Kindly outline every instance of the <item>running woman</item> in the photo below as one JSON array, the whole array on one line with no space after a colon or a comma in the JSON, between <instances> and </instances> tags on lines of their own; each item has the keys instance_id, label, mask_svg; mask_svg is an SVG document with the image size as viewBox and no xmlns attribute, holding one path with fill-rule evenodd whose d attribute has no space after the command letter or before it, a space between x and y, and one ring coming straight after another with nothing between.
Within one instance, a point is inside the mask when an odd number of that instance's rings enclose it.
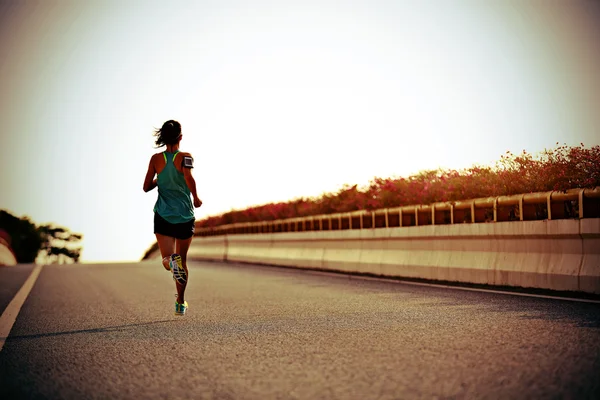
<instances>
[{"instance_id":1,"label":"running woman","mask_svg":"<svg viewBox=\"0 0 600 400\"><path fill-rule=\"evenodd\" d=\"M185 315L188 305L184 298L188 275L187 254L194 234L195 222L194 207L199 208L203 202L198 198L195 181L192 175L193 159L190 153L180 152L179 148L182 137L180 122L169 120L163 124L162 128L155 131L157 149L166 145L166 151L154 154L150 160L143 187L144 191L148 192L158 186L158 198L154 208L154 231L161 254L163 267L172 273L177 292L175 306L175 315Z\"/></svg>"}]
</instances>

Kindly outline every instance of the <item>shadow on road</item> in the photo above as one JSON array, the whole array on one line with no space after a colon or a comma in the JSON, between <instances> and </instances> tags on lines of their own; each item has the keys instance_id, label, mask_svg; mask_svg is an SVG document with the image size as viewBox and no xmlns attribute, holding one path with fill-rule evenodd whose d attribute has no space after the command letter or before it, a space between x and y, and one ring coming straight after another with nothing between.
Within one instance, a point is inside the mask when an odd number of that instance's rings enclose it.
<instances>
[{"instance_id":1,"label":"shadow on road","mask_svg":"<svg viewBox=\"0 0 600 400\"><path fill-rule=\"evenodd\" d=\"M28 335L10 336L5 340L8 342L41 338L76 334L99 333L103 333L123 331L134 327L154 325L178 321L177 319L171 319L169 320L155 321L151 322L128 324L121 325L89 329L46 333Z\"/></svg>"},{"instance_id":2,"label":"shadow on road","mask_svg":"<svg viewBox=\"0 0 600 400\"><path fill-rule=\"evenodd\" d=\"M572 303L567 301L530 298L522 298L508 297L504 298L496 297L491 301L487 298L488 302L480 300L475 304L478 293L467 294L463 293L463 297L449 299L446 294L438 301L423 306L430 307L474 307L484 310L489 313L508 314L513 314L515 319L526 320L533 320L556 321L570 324L578 328L600 328L600 306L596 304L576 303ZM503 293L498 296L506 296Z\"/></svg>"}]
</instances>

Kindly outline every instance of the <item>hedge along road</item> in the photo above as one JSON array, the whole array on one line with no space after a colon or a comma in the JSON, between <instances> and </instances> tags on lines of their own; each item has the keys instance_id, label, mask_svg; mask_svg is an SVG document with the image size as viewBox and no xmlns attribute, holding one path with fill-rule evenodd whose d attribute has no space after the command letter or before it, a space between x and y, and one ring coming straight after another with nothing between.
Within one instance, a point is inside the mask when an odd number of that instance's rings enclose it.
<instances>
[{"instance_id":1,"label":"hedge along road","mask_svg":"<svg viewBox=\"0 0 600 400\"><path fill-rule=\"evenodd\" d=\"M119 399L156 398L279 399L508 398L600 398L600 308L599 304L461 290L309 273L305 271L258 266L214 263L192 263L187 298L191 308L185 317L173 316L174 288L170 276L156 261L127 264L44 266L25 301L0 354L0 398ZM2 274L3 284L13 279L25 280L20 274Z\"/></svg>"}]
</instances>

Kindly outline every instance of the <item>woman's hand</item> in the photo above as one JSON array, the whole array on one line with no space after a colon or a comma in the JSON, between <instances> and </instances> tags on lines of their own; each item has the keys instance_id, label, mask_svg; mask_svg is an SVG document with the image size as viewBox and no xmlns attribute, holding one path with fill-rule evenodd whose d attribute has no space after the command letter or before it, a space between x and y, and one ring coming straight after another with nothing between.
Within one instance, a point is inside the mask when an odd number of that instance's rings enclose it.
<instances>
[{"instance_id":1,"label":"woman's hand","mask_svg":"<svg viewBox=\"0 0 600 400\"><path fill-rule=\"evenodd\" d=\"M194 200L194 206L195 208L199 208L202 204L202 201L197 197L195 197Z\"/></svg>"}]
</instances>

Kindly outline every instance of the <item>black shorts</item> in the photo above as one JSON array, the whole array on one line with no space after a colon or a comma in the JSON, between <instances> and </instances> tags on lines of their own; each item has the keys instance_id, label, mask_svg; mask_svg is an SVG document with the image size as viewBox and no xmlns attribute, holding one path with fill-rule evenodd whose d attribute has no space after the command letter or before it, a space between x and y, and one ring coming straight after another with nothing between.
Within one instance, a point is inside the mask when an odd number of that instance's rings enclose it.
<instances>
[{"instance_id":1,"label":"black shorts","mask_svg":"<svg viewBox=\"0 0 600 400\"><path fill-rule=\"evenodd\" d=\"M188 239L193 236L195 229L195 220L193 219L188 222L172 224L162 218L159 214L155 212L154 215L154 233L176 238L183 240Z\"/></svg>"}]
</instances>

